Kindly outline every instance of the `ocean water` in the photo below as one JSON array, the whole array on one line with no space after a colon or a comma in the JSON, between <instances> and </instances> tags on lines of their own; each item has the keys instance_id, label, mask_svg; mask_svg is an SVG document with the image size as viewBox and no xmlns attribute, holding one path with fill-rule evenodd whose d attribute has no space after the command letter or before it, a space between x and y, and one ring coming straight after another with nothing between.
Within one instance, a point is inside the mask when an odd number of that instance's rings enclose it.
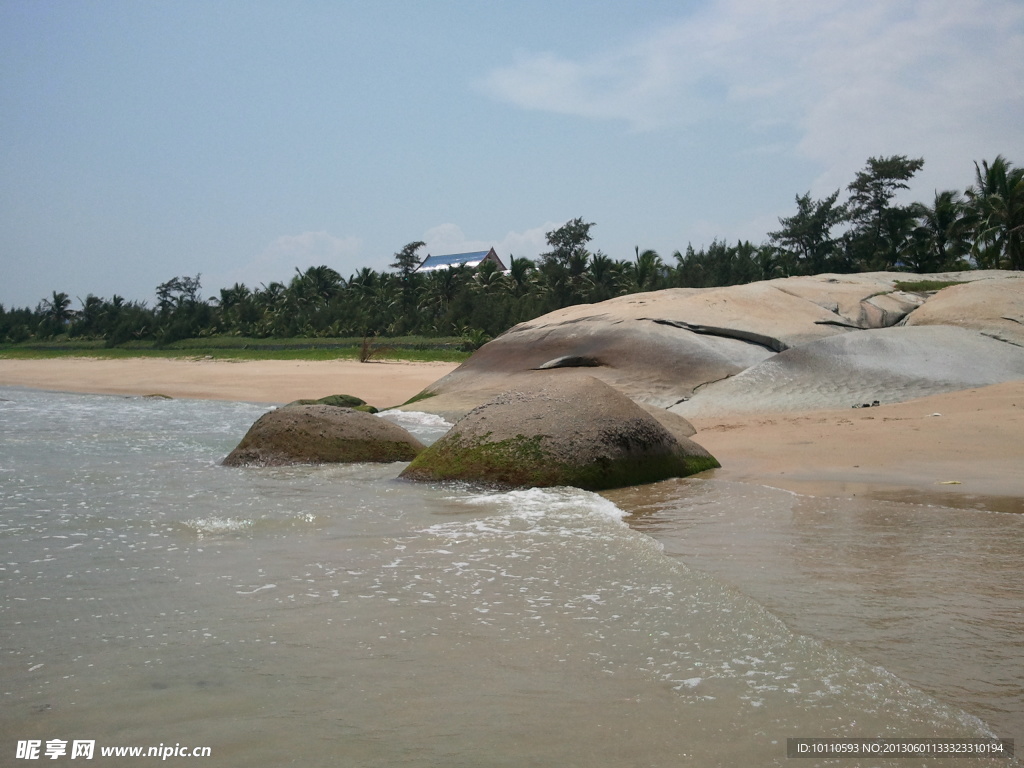
<instances>
[{"instance_id":1,"label":"ocean water","mask_svg":"<svg viewBox=\"0 0 1024 768\"><path fill-rule=\"evenodd\" d=\"M1021 737L1024 657L1024 602L1018 577L1024 540L1021 516L989 511L817 499L702 477L598 495L568 488L506 492L403 482L398 464L244 469L218 465L267 406L253 404L75 395L0 388L0 765L13 764L19 740L94 740L100 746L208 745L213 754L202 763L218 766L770 766L787 764L786 739L802 737ZM1010 760L798 761L798 765L1008 765ZM446 429L434 416L396 416L429 442Z\"/></svg>"}]
</instances>

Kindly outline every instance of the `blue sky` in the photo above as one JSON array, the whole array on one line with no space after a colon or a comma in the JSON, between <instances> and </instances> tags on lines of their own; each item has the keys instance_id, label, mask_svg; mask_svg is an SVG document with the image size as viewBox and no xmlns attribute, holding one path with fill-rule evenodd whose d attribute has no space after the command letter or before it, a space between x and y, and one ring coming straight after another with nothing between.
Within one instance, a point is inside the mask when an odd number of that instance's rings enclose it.
<instances>
[{"instance_id":1,"label":"blue sky","mask_svg":"<svg viewBox=\"0 0 1024 768\"><path fill-rule=\"evenodd\" d=\"M153 302L154 287L175 276L201 273L204 295L239 281L251 286L290 279L296 269L327 263L346 277L365 266L384 270L404 243L425 239L424 255L487 248L532 258L545 249L544 233L577 216L596 223L592 247L623 260L637 247L657 249L663 256L719 238L761 241L804 191L822 197L850 182L869 156L903 154L926 159L909 197L926 201L935 189L964 188L973 181L973 162L1002 155L1024 164L1024 5L1020 0L636 0L632 2L288 2L211 0L0 0L0 304L31 307L55 289L82 300L90 293Z\"/></svg>"}]
</instances>

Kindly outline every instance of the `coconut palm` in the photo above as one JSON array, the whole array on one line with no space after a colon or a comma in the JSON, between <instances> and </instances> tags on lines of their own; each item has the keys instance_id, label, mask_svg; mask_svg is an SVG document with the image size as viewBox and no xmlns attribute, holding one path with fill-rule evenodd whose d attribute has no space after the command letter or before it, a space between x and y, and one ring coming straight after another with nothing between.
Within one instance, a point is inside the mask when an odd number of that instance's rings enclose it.
<instances>
[{"instance_id":1,"label":"coconut palm","mask_svg":"<svg viewBox=\"0 0 1024 768\"><path fill-rule=\"evenodd\" d=\"M635 290L642 292L653 290L661 287L663 273L665 268L659 254L650 248L641 253L636 245L635 250L636 260L633 266L633 274L635 282Z\"/></svg>"},{"instance_id":2,"label":"coconut palm","mask_svg":"<svg viewBox=\"0 0 1024 768\"><path fill-rule=\"evenodd\" d=\"M973 254L979 267L1024 269L1024 168L1015 168L1001 154L990 164L983 160L981 166L975 163L976 181L974 186L967 190L967 194L978 220Z\"/></svg>"},{"instance_id":3,"label":"coconut palm","mask_svg":"<svg viewBox=\"0 0 1024 768\"><path fill-rule=\"evenodd\" d=\"M532 291L536 286L537 279L536 266L531 259L510 257L507 285L514 297L521 297Z\"/></svg>"},{"instance_id":4,"label":"coconut palm","mask_svg":"<svg viewBox=\"0 0 1024 768\"><path fill-rule=\"evenodd\" d=\"M59 326L63 326L74 314L70 308L71 300L67 293L53 291L51 298L43 300L44 311L45 315Z\"/></svg>"},{"instance_id":5,"label":"coconut palm","mask_svg":"<svg viewBox=\"0 0 1024 768\"><path fill-rule=\"evenodd\" d=\"M319 303L326 304L344 289L344 280L338 272L325 265L308 268L305 272L300 272L296 267L296 271L302 291L308 296L315 299Z\"/></svg>"},{"instance_id":6,"label":"coconut palm","mask_svg":"<svg viewBox=\"0 0 1024 768\"><path fill-rule=\"evenodd\" d=\"M960 260L968 254L971 247L970 236L973 219L963 197L953 189L940 192L936 190L933 205L929 206L922 203L916 203L911 207L917 224L912 233L912 243L901 259L904 264L917 272L937 272L962 266Z\"/></svg>"},{"instance_id":7,"label":"coconut palm","mask_svg":"<svg viewBox=\"0 0 1024 768\"><path fill-rule=\"evenodd\" d=\"M483 261L477 268L473 278L474 290L484 295L490 295L496 292L497 288L503 283L504 279L503 273L495 262L491 261Z\"/></svg>"}]
</instances>

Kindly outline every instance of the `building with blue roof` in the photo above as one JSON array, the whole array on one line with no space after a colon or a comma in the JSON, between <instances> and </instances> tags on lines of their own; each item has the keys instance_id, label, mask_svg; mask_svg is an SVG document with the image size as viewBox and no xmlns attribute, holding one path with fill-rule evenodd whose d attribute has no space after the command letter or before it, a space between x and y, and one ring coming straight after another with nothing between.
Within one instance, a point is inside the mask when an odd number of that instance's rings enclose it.
<instances>
[{"instance_id":1,"label":"building with blue roof","mask_svg":"<svg viewBox=\"0 0 1024 768\"><path fill-rule=\"evenodd\" d=\"M508 271L492 246L490 250L457 254L441 255L436 256L428 255L419 266L416 271L421 273L434 271L439 269L464 267L476 268L485 261L494 262L500 271Z\"/></svg>"}]
</instances>

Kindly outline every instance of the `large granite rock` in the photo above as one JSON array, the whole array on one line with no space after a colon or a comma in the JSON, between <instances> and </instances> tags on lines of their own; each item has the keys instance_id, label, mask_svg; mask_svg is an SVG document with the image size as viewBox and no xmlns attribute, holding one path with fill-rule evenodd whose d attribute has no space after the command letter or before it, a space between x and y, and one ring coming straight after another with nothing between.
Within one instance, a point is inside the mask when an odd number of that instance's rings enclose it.
<instances>
[{"instance_id":1,"label":"large granite rock","mask_svg":"<svg viewBox=\"0 0 1024 768\"><path fill-rule=\"evenodd\" d=\"M268 412L255 422L239 444L223 461L226 466L260 465L267 466L300 463L375 462L411 461L423 448L422 443L400 426L376 416L349 408L319 404L315 405L293 405Z\"/></svg>"},{"instance_id":2,"label":"large granite rock","mask_svg":"<svg viewBox=\"0 0 1024 768\"><path fill-rule=\"evenodd\" d=\"M845 408L867 404L901 402L930 395L979 387L1024 378L1024 349L957 326L919 326L868 330L821 340L785 351L727 380L709 384L688 401L672 407L671 411L689 418L701 418L725 413L800 410L812 408Z\"/></svg>"},{"instance_id":3,"label":"large granite rock","mask_svg":"<svg viewBox=\"0 0 1024 768\"><path fill-rule=\"evenodd\" d=\"M993 338L1024 347L1024 274L1019 273L976 281L944 288L933 296L920 308L907 318L906 326L945 325L971 329Z\"/></svg>"},{"instance_id":4,"label":"large granite rock","mask_svg":"<svg viewBox=\"0 0 1024 768\"><path fill-rule=\"evenodd\" d=\"M460 480L504 487L541 487L567 485L596 490L634 485L690 475L720 465L705 449L685 437L675 436L646 411L613 388L592 377L575 371L542 371L521 379L519 388L496 395L460 419L447 434L424 451L401 473L403 478L424 481Z\"/></svg>"},{"instance_id":5,"label":"large granite rock","mask_svg":"<svg viewBox=\"0 0 1024 768\"><path fill-rule=\"evenodd\" d=\"M785 350L823 339L899 324L920 310L928 295L897 290L896 283L928 277L947 280L976 279L985 273L971 272L926 276L889 272L788 278L713 289L674 289L624 296L597 304L568 307L515 327L478 350L470 360L423 392L430 397L405 407L409 410L424 410L454 420L501 391L519 386L520 376L537 369L578 368L618 389L636 402L667 408L690 399L701 388L739 374Z\"/></svg>"}]
</instances>

